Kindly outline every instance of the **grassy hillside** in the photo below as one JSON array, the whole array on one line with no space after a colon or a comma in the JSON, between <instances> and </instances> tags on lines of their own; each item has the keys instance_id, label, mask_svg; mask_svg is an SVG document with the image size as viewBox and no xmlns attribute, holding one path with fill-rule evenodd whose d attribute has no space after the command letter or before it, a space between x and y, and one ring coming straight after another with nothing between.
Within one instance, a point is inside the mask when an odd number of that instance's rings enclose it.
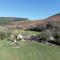
<instances>
[{"instance_id":1,"label":"grassy hillside","mask_svg":"<svg viewBox=\"0 0 60 60\"><path fill-rule=\"evenodd\" d=\"M8 22L17 21L24 21L29 19L26 18L22 18L10 17L0 17L0 24L7 24Z\"/></svg>"},{"instance_id":2,"label":"grassy hillside","mask_svg":"<svg viewBox=\"0 0 60 60\"><path fill-rule=\"evenodd\" d=\"M20 48L16 48L12 47L13 46L9 43L11 42L8 42L5 40L1 41L0 42L0 60L60 60L60 48L58 47L51 46L40 44L42 43L34 42L20 42Z\"/></svg>"}]
</instances>

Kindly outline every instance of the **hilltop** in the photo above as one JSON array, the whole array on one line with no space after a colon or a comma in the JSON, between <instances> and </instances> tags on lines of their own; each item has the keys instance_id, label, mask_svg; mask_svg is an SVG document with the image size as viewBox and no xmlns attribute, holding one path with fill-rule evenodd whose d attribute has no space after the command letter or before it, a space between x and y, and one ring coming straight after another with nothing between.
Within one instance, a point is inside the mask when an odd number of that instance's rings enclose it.
<instances>
[{"instance_id":1,"label":"hilltop","mask_svg":"<svg viewBox=\"0 0 60 60\"><path fill-rule=\"evenodd\" d=\"M60 21L60 13L57 13L57 14L50 16L44 20L52 21L55 22L56 21Z\"/></svg>"}]
</instances>

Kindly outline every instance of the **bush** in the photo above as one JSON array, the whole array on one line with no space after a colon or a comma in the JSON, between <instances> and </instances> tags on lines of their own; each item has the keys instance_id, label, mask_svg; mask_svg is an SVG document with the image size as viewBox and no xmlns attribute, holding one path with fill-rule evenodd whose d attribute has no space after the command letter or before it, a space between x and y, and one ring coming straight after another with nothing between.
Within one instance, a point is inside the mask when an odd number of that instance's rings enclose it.
<instances>
[{"instance_id":1,"label":"bush","mask_svg":"<svg viewBox=\"0 0 60 60\"><path fill-rule=\"evenodd\" d=\"M55 34L54 37L55 39L59 39L60 37L58 34Z\"/></svg>"},{"instance_id":2,"label":"bush","mask_svg":"<svg viewBox=\"0 0 60 60\"><path fill-rule=\"evenodd\" d=\"M44 27L40 25L38 25L34 27L30 27L28 30L40 32L44 30Z\"/></svg>"},{"instance_id":3,"label":"bush","mask_svg":"<svg viewBox=\"0 0 60 60\"><path fill-rule=\"evenodd\" d=\"M9 37L9 33L1 32L0 33L0 39L2 40L8 37Z\"/></svg>"},{"instance_id":4,"label":"bush","mask_svg":"<svg viewBox=\"0 0 60 60\"><path fill-rule=\"evenodd\" d=\"M1 40L5 38L5 33L1 32L0 33L0 38Z\"/></svg>"}]
</instances>

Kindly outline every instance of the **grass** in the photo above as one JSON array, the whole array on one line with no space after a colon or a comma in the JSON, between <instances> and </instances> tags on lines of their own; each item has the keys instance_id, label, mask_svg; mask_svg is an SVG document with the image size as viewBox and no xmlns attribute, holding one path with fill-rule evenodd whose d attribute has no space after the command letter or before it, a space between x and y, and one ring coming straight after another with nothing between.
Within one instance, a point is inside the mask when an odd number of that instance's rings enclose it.
<instances>
[{"instance_id":1,"label":"grass","mask_svg":"<svg viewBox=\"0 0 60 60\"><path fill-rule=\"evenodd\" d=\"M60 60L60 47L59 46L55 47L56 46L50 46L46 45L36 42L20 42L20 48L13 48L13 46L16 46L14 45L12 46L11 44L12 43L5 40L2 41L0 41L0 60ZM7 43L7 44L6 45L6 43Z\"/></svg>"},{"instance_id":2,"label":"grass","mask_svg":"<svg viewBox=\"0 0 60 60\"><path fill-rule=\"evenodd\" d=\"M18 33L30 35L37 34L35 35L39 34L39 32L31 31L23 30L19 29L19 31L17 28L16 30L12 30L12 32L10 33L15 34L20 34Z\"/></svg>"}]
</instances>

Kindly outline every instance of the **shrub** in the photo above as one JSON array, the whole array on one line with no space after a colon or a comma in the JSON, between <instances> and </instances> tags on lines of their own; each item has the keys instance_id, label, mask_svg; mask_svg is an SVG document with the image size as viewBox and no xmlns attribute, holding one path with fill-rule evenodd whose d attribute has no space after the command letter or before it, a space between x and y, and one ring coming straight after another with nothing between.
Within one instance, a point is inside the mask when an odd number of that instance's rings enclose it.
<instances>
[{"instance_id":1,"label":"shrub","mask_svg":"<svg viewBox=\"0 0 60 60\"><path fill-rule=\"evenodd\" d=\"M38 26L30 27L29 30L34 31L38 31L39 32L44 30L44 27L41 25L36 25Z\"/></svg>"},{"instance_id":2,"label":"shrub","mask_svg":"<svg viewBox=\"0 0 60 60\"><path fill-rule=\"evenodd\" d=\"M10 34L7 32L0 32L0 39L2 40L8 37L9 37Z\"/></svg>"}]
</instances>

